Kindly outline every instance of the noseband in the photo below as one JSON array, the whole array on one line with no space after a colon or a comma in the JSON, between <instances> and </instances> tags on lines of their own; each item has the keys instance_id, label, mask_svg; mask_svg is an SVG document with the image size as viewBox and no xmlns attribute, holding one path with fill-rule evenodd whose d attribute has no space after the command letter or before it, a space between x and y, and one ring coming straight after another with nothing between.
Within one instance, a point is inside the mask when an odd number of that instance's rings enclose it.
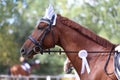
<instances>
[{"instance_id":1,"label":"noseband","mask_svg":"<svg viewBox=\"0 0 120 80\"><path fill-rule=\"evenodd\" d=\"M34 46L33 50L36 54L37 52L35 48L40 49L39 50L39 51L42 55L44 48L43 50L42 44L45 37L50 31L52 31L52 36L54 44L55 47L55 43L53 30L51 30L52 26L53 22L53 20L55 16L53 15L52 19L51 20L42 18L40 21L40 22L44 22L48 24L49 24L47 28L45 28L45 30L42 35L39 41L38 41L35 39L30 35L28 38L30 40L35 44L35 47Z\"/></svg>"}]
</instances>

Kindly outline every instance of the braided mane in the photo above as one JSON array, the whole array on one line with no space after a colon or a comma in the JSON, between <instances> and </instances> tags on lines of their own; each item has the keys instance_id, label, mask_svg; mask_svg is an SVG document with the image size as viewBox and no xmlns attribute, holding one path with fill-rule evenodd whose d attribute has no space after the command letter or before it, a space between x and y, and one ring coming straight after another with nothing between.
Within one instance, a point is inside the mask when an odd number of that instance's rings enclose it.
<instances>
[{"instance_id":1,"label":"braided mane","mask_svg":"<svg viewBox=\"0 0 120 80\"><path fill-rule=\"evenodd\" d=\"M111 47L116 44L113 44L107 40L95 34L95 33L88 29L73 21L65 17L62 17L62 16L58 14L57 16L62 24L63 24L71 28L76 30L77 31L81 34L88 38L89 39L104 47L106 48Z\"/></svg>"}]
</instances>

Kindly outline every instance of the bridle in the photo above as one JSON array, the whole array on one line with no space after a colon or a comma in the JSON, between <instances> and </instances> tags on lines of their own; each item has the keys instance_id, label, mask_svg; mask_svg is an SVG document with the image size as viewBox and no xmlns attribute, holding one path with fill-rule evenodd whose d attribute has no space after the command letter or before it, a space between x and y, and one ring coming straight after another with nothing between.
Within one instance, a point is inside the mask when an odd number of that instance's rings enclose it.
<instances>
[{"instance_id":1,"label":"bridle","mask_svg":"<svg viewBox=\"0 0 120 80\"><path fill-rule=\"evenodd\" d=\"M54 26L52 26L54 18L55 18L55 15L53 15L51 20L42 18L41 17L40 22L44 22L48 24L47 28L45 28L45 29L39 41L38 41L30 35L28 38L28 39L32 41L35 45L33 49L34 52L37 53L39 52L37 51L35 50L38 49L39 49L39 51L42 55L44 48L43 50L42 44L45 37L49 32L52 32L52 37L54 45L55 47L55 41L54 36L53 29L50 29Z\"/></svg>"}]
</instances>

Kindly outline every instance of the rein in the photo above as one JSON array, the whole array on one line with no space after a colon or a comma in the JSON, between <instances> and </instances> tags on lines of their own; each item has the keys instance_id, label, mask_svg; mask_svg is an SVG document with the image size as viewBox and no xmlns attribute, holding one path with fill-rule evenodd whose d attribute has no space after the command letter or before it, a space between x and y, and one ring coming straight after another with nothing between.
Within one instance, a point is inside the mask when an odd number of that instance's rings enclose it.
<instances>
[{"instance_id":1,"label":"rein","mask_svg":"<svg viewBox=\"0 0 120 80\"><path fill-rule=\"evenodd\" d=\"M115 47L115 46L114 44L109 54L106 62L104 68L104 70L108 77L112 79L113 80L109 75L111 75L115 72L109 73L107 71L107 67L109 63L109 61L111 57L111 55ZM117 51L116 50L116 52L117 52Z\"/></svg>"},{"instance_id":2,"label":"rein","mask_svg":"<svg viewBox=\"0 0 120 80\"><path fill-rule=\"evenodd\" d=\"M54 50L46 49L48 50L43 50L44 53L50 53L48 54L53 53L60 53L58 54L65 53L78 53L80 51L71 51L73 50L69 51L65 51L60 49L58 50ZM105 51L86 51L89 53L107 53L112 52L110 53L117 52L112 50L112 51L107 50Z\"/></svg>"}]
</instances>

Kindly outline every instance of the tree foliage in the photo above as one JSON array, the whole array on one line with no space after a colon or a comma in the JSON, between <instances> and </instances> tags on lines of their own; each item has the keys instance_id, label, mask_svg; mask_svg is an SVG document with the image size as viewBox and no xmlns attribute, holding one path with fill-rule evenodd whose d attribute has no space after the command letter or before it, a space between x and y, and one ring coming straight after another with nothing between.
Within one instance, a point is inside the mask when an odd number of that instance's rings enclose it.
<instances>
[{"instance_id":1,"label":"tree foliage","mask_svg":"<svg viewBox=\"0 0 120 80\"><path fill-rule=\"evenodd\" d=\"M27 38L31 33L34 28L35 27L38 20L42 17L43 17L45 10L48 6L50 2L54 7L55 8L55 12L61 14L61 15L69 18L81 24L95 32L97 34L109 40L113 43L119 43L120 27L119 29L120 23L120 1L118 0L55 0L57 1L49 0L24 0L1 0L0 3L0 53L1 51L0 57L1 55L0 61L1 65L0 66L0 73L4 73L7 71L2 69L5 67L7 68L10 66L14 64L19 63L19 55L20 57L19 51L22 45ZM63 63L65 59L65 55L51 54L52 55L45 54L41 55L38 55L34 57L40 59L41 63L41 66L39 70L35 70L33 71L34 73L45 74L57 74L57 72L62 73ZM58 49L58 48L59 47L55 48Z\"/></svg>"}]
</instances>

